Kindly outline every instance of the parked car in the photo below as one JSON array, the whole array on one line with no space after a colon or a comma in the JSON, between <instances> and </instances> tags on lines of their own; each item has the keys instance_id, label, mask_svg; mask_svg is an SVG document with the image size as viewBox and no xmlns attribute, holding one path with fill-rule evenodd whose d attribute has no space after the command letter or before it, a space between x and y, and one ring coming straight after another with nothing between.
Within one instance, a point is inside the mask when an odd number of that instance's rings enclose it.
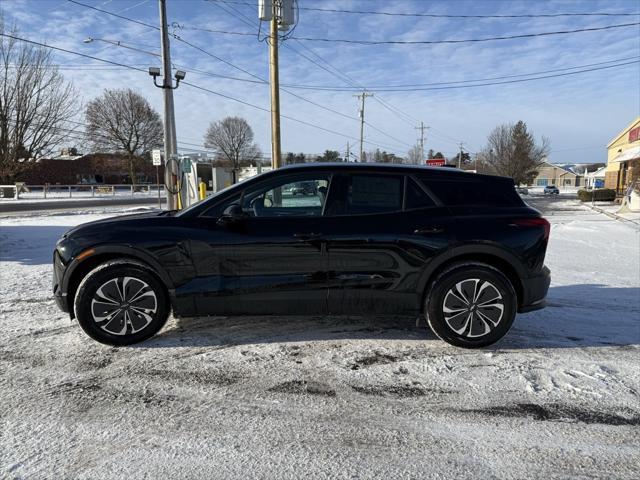
<instances>
[{"instance_id":1,"label":"parked car","mask_svg":"<svg viewBox=\"0 0 640 480\"><path fill-rule=\"evenodd\" d=\"M549 186L545 186L544 190L544 194L556 194L556 195L560 193L558 188L556 186L552 185L547 185Z\"/></svg>"},{"instance_id":2,"label":"parked car","mask_svg":"<svg viewBox=\"0 0 640 480\"><path fill-rule=\"evenodd\" d=\"M364 314L383 313L424 315L435 334L445 341L461 347L481 347L492 344L507 334L517 313L543 308L551 274L543 264L551 227L538 211L526 205L516 192L511 179L440 168L366 164L321 164L289 166L246 180L180 212L145 213L95 221L73 228L58 241L54 254L53 290L58 307L77 319L84 332L99 342L114 345L128 345L151 337L163 327L171 311L175 317L272 314ZM278 193L300 182L314 182L318 187L317 199L302 202Z\"/></svg>"},{"instance_id":3,"label":"parked car","mask_svg":"<svg viewBox=\"0 0 640 480\"><path fill-rule=\"evenodd\" d=\"M529 193L528 188L524 187L516 187L516 191L521 195L528 195Z\"/></svg>"},{"instance_id":4,"label":"parked car","mask_svg":"<svg viewBox=\"0 0 640 480\"><path fill-rule=\"evenodd\" d=\"M317 195L317 183L313 182L300 182L296 185L291 188L292 195Z\"/></svg>"}]
</instances>

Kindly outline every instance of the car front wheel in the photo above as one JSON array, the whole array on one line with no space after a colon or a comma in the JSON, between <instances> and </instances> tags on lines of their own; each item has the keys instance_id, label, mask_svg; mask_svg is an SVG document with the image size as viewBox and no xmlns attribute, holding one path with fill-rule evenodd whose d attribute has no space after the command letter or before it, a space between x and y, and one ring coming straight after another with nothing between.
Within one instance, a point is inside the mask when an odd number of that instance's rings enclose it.
<instances>
[{"instance_id":1,"label":"car front wheel","mask_svg":"<svg viewBox=\"0 0 640 480\"><path fill-rule=\"evenodd\" d=\"M432 284L426 301L425 310L429 326L438 337L453 345L468 348L478 348L490 345L501 339L509 330L514 320L517 308L517 296L509 279L500 271L489 265L471 263L455 265L441 273Z\"/></svg>"},{"instance_id":2,"label":"car front wheel","mask_svg":"<svg viewBox=\"0 0 640 480\"><path fill-rule=\"evenodd\" d=\"M164 287L158 279L141 264L124 260L117 260L100 265L90 272L81 282L78 288L74 302L75 314L81 327L90 337L99 342L111 345L128 345L148 339L160 330L166 322L169 312L168 298Z\"/></svg>"}]
</instances>

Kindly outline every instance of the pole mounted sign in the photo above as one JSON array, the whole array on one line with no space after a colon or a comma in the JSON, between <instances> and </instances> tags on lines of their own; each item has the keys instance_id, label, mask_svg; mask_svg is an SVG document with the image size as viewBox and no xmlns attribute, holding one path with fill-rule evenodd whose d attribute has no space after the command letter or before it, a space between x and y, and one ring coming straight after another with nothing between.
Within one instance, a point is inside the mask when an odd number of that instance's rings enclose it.
<instances>
[{"instance_id":1,"label":"pole mounted sign","mask_svg":"<svg viewBox=\"0 0 640 480\"><path fill-rule=\"evenodd\" d=\"M153 150L152 151L152 158L153 164L154 166L158 166L162 165L161 152L159 149L155 149Z\"/></svg>"},{"instance_id":2,"label":"pole mounted sign","mask_svg":"<svg viewBox=\"0 0 640 480\"><path fill-rule=\"evenodd\" d=\"M426 161L426 165L429 166L444 166L445 164L445 159L427 159Z\"/></svg>"}]
</instances>

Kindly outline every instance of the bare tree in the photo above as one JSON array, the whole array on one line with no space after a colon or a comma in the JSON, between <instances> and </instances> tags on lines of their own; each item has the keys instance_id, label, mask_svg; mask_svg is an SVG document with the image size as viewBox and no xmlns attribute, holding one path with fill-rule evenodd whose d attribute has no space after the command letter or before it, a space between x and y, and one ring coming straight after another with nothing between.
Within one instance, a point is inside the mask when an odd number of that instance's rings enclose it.
<instances>
[{"instance_id":1,"label":"bare tree","mask_svg":"<svg viewBox=\"0 0 640 480\"><path fill-rule=\"evenodd\" d=\"M217 155L221 157L224 161L232 170L232 177L233 183L237 183L238 171L241 165L259 160L261 156L261 152L258 146L254 142L254 134L249 124L243 118L237 117L227 117L220 121L210 123L204 138L205 147L214 149Z\"/></svg>"},{"instance_id":2,"label":"bare tree","mask_svg":"<svg viewBox=\"0 0 640 480\"><path fill-rule=\"evenodd\" d=\"M16 180L34 164L32 160L50 155L52 151L63 144L75 128L63 123L78 113L77 95L72 85L66 81L52 62L50 49L21 43L13 38L2 36L0 40L0 57L2 61L0 75L0 182L11 182ZM4 33L4 21L0 16L0 33ZM15 28L7 34L15 36L18 32Z\"/></svg>"},{"instance_id":3,"label":"bare tree","mask_svg":"<svg viewBox=\"0 0 640 480\"><path fill-rule=\"evenodd\" d=\"M142 155L163 142L163 128L160 116L143 96L130 89L106 90L101 96L89 102L86 109L87 134L96 151L107 152L126 153L129 163L129 172L132 184L136 184L136 175Z\"/></svg>"},{"instance_id":4,"label":"bare tree","mask_svg":"<svg viewBox=\"0 0 640 480\"><path fill-rule=\"evenodd\" d=\"M513 178L516 184L529 184L536 175L538 166L547 156L549 152L549 140L543 136L541 144L536 145L533 134L527 131L526 123L519 121L515 124L507 124L496 127L488 137L488 144L480 154L480 159L490 164L497 174Z\"/></svg>"},{"instance_id":5,"label":"bare tree","mask_svg":"<svg viewBox=\"0 0 640 480\"><path fill-rule=\"evenodd\" d=\"M423 160L422 157L422 150L420 146L421 145L414 145L408 152L407 158L407 162L410 164L421 164Z\"/></svg>"}]
</instances>

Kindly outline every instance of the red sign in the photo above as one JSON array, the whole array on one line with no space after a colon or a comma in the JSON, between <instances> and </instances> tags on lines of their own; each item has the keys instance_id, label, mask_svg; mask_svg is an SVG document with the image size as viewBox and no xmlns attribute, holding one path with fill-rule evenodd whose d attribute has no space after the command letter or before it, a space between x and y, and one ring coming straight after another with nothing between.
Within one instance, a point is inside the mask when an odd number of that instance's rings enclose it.
<instances>
[{"instance_id":1,"label":"red sign","mask_svg":"<svg viewBox=\"0 0 640 480\"><path fill-rule=\"evenodd\" d=\"M640 127L637 127L629 131L629 137L628 139L629 143L635 142L636 141L640 139Z\"/></svg>"},{"instance_id":2,"label":"red sign","mask_svg":"<svg viewBox=\"0 0 640 480\"><path fill-rule=\"evenodd\" d=\"M445 164L445 159L427 159L425 163L429 166L444 166Z\"/></svg>"}]
</instances>

